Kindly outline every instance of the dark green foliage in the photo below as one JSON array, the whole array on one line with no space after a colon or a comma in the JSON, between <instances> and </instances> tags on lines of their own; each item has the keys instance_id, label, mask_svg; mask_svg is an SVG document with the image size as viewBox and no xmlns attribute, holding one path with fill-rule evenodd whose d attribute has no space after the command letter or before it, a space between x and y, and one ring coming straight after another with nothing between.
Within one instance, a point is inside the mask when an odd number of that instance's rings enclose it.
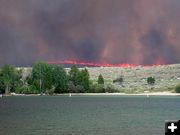
<instances>
[{"instance_id":1,"label":"dark green foliage","mask_svg":"<svg viewBox=\"0 0 180 135\"><path fill-rule=\"evenodd\" d=\"M45 94L49 95L53 95L55 93L55 89L53 88L48 90L47 91L46 89Z\"/></svg>"},{"instance_id":2,"label":"dark green foliage","mask_svg":"<svg viewBox=\"0 0 180 135\"><path fill-rule=\"evenodd\" d=\"M68 77L65 70L61 66L55 65L53 67L53 82L55 89L55 93L67 93L68 91Z\"/></svg>"},{"instance_id":3,"label":"dark green foliage","mask_svg":"<svg viewBox=\"0 0 180 135\"><path fill-rule=\"evenodd\" d=\"M25 81L27 83L24 85L27 85L33 89L32 95L34 93L41 93L39 85L39 82L40 84L39 80L35 79L33 79L32 75L31 75L27 77Z\"/></svg>"},{"instance_id":4,"label":"dark green foliage","mask_svg":"<svg viewBox=\"0 0 180 135\"><path fill-rule=\"evenodd\" d=\"M78 85L77 80L79 72L80 72L78 68L76 67L78 66L73 65L70 70L69 73L69 81L71 81L76 87Z\"/></svg>"},{"instance_id":5,"label":"dark green foliage","mask_svg":"<svg viewBox=\"0 0 180 135\"><path fill-rule=\"evenodd\" d=\"M2 77L2 72L0 70L0 94L5 93L5 88L4 83Z\"/></svg>"},{"instance_id":6,"label":"dark green foliage","mask_svg":"<svg viewBox=\"0 0 180 135\"><path fill-rule=\"evenodd\" d=\"M154 85L155 83L155 78L151 77L148 77L147 79L147 83L150 85Z\"/></svg>"},{"instance_id":7,"label":"dark green foliage","mask_svg":"<svg viewBox=\"0 0 180 135\"><path fill-rule=\"evenodd\" d=\"M83 86L85 90L89 90L89 73L87 69L85 69L81 71L82 79L81 85Z\"/></svg>"},{"instance_id":8,"label":"dark green foliage","mask_svg":"<svg viewBox=\"0 0 180 135\"><path fill-rule=\"evenodd\" d=\"M115 89L112 85L108 84L110 85L105 86L101 84L91 84L90 87L90 93L116 93L117 92L118 94L119 91Z\"/></svg>"},{"instance_id":9,"label":"dark green foliage","mask_svg":"<svg viewBox=\"0 0 180 135\"><path fill-rule=\"evenodd\" d=\"M68 84L68 92L71 93L77 93L76 87L72 81L69 81Z\"/></svg>"},{"instance_id":10,"label":"dark green foliage","mask_svg":"<svg viewBox=\"0 0 180 135\"><path fill-rule=\"evenodd\" d=\"M77 85L78 85L82 86L85 91L83 92L88 92L90 83L89 78L89 73L87 69L82 69L84 70L79 71L77 77Z\"/></svg>"},{"instance_id":11,"label":"dark green foliage","mask_svg":"<svg viewBox=\"0 0 180 135\"><path fill-rule=\"evenodd\" d=\"M37 63L36 62L33 66L32 73L32 79L36 82L34 82L36 87L40 87L39 88L41 92L42 93L43 93L49 89L51 89L53 84L53 77L52 66L48 64L40 62Z\"/></svg>"},{"instance_id":12,"label":"dark green foliage","mask_svg":"<svg viewBox=\"0 0 180 135\"><path fill-rule=\"evenodd\" d=\"M1 85L4 85L5 93L6 94L8 94L13 87L14 86L14 82L18 80L18 75L16 70L13 66L9 65L4 65L1 70L1 82L2 80Z\"/></svg>"},{"instance_id":13,"label":"dark green foliage","mask_svg":"<svg viewBox=\"0 0 180 135\"><path fill-rule=\"evenodd\" d=\"M104 79L102 75L100 74L98 77L98 84L103 84L104 86Z\"/></svg>"},{"instance_id":14,"label":"dark green foliage","mask_svg":"<svg viewBox=\"0 0 180 135\"><path fill-rule=\"evenodd\" d=\"M93 84L90 80L90 76L88 71L86 68L81 70L79 70L76 66L72 66L68 76L64 68L60 66L56 65L50 65L42 62L38 62L33 65L32 71L30 75L25 78L23 76L22 70L16 70L13 66L7 65L3 66L3 67L0 71L0 93L4 93L6 90L6 94L10 93L8 92L13 92L21 94L34 94L45 93L51 95L55 93L102 93L107 92L111 93L116 92L114 88L111 86L104 86L104 79L102 75L99 75L98 80L98 84Z\"/></svg>"},{"instance_id":15,"label":"dark green foliage","mask_svg":"<svg viewBox=\"0 0 180 135\"><path fill-rule=\"evenodd\" d=\"M76 66L72 66L70 71L69 72L69 80L71 83L69 85L69 91L79 92L83 93L81 92L88 92L89 90L90 85L89 74L88 70L86 68L82 70L79 70ZM70 91L70 87L72 87L74 89L74 86L76 90L71 90Z\"/></svg>"},{"instance_id":16,"label":"dark green foliage","mask_svg":"<svg viewBox=\"0 0 180 135\"><path fill-rule=\"evenodd\" d=\"M16 88L24 85L24 83L22 79L22 70L20 69L21 70L16 70L16 74L15 74L14 78L11 89L11 92L15 92Z\"/></svg>"},{"instance_id":17,"label":"dark green foliage","mask_svg":"<svg viewBox=\"0 0 180 135\"><path fill-rule=\"evenodd\" d=\"M38 89L33 85L27 86L29 85L24 85L20 87L17 87L15 92L19 94L37 94L40 92L36 90Z\"/></svg>"},{"instance_id":18,"label":"dark green foliage","mask_svg":"<svg viewBox=\"0 0 180 135\"><path fill-rule=\"evenodd\" d=\"M85 90L83 86L81 85L77 85L75 89L76 89L76 93L85 93Z\"/></svg>"},{"instance_id":19,"label":"dark green foliage","mask_svg":"<svg viewBox=\"0 0 180 135\"><path fill-rule=\"evenodd\" d=\"M175 91L176 93L180 93L180 84L176 86Z\"/></svg>"},{"instance_id":20,"label":"dark green foliage","mask_svg":"<svg viewBox=\"0 0 180 135\"><path fill-rule=\"evenodd\" d=\"M96 84L91 87L92 91L94 91L94 93L105 93L105 90L104 85L100 84Z\"/></svg>"}]
</instances>

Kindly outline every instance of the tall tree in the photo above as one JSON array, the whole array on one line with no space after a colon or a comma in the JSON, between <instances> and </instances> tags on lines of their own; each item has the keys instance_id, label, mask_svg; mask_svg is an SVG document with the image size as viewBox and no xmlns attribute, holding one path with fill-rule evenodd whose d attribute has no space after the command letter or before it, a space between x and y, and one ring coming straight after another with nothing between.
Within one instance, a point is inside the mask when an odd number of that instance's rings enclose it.
<instances>
[{"instance_id":1,"label":"tall tree","mask_svg":"<svg viewBox=\"0 0 180 135\"><path fill-rule=\"evenodd\" d=\"M77 82L78 84L77 80L79 72L80 72L78 68L76 67L78 66L73 65L70 70L69 73L69 79L76 87L78 85Z\"/></svg>"},{"instance_id":2,"label":"tall tree","mask_svg":"<svg viewBox=\"0 0 180 135\"><path fill-rule=\"evenodd\" d=\"M98 84L100 84L104 85L104 79L102 75L100 74L98 77Z\"/></svg>"},{"instance_id":3,"label":"tall tree","mask_svg":"<svg viewBox=\"0 0 180 135\"><path fill-rule=\"evenodd\" d=\"M1 75L2 81L5 87L5 94L9 94L11 88L13 84L13 83L15 80L17 76L16 70L13 66L9 65L4 65L1 70Z\"/></svg>"},{"instance_id":4,"label":"tall tree","mask_svg":"<svg viewBox=\"0 0 180 135\"><path fill-rule=\"evenodd\" d=\"M43 93L47 90L51 89L53 84L53 77L52 70L52 66L46 63L41 62L37 62L39 63L35 63L33 66L32 73L32 79L37 82L37 81L40 82L35 84L38 84L39 90L42 94Z\"/></svg>"},{"instance_id":5,"label":"tall tree","mask_svg":"<svg viewBox=\"0 0 180 135\"><path fill-rule=\"evenodd\" d=\"M78 85L83 87L85 91L83 92L87 92L89 90L90 84L89 77L90 79L89 74L89 73L87 69L86 68L78 72L77 81L77 83Z\"/></svg>"},{"instance_id":6,"label":"tall tree","mask_svg":"<svg viewBox=\"0 0 180 135\"><path fill-rule=\"evenodd\" d=\"M66 93L68 89L68 79L67 74L64 68L60 66L56 65L54 65L53 68L53 80L55 88L55 92L58 93Z\"/></svg>"}]
</instances>

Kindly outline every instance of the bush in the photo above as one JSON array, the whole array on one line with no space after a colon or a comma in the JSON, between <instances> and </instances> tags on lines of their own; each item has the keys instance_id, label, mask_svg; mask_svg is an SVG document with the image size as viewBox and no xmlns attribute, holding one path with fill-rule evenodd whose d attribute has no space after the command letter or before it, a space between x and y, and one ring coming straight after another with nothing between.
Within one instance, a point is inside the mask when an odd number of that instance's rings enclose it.
<instances>
[{"instance_id":1,"label":"bush","mask_svg":"<svg viewBox=\"0 0 180 135\"><path fill-rule=\"evenodd\" d=\"M87 92L92 93L105 93L105 89L103 84L91 84L90 87L89 91Z\"/></svg>"},{"instance_id":2,"label":"bush","mask_svg":"<svg viewBox=\"0 0 180 135\"><path fill-rule=\"evenodd\" d=\"M79 85L77 85L76 88L75 88L77 93L84 93L85 91L83 86Z\"/></svg>"},{"instance_id":3,"label":"bush","mask_svg":"<svg viewBox=\"0 0 180 135\"><path fill-rule=\"evenodd\" d=\"M68 92L71 93L76 93L76 87L72 81L69 81L68 84Z\"/></svg>"},{"instance_id":4,"label":"bush","mask_svg":"<svg viewBox=\"0 0 180 135\"><path fill-rule=\"evenodd\" d=\"M151 85L154 85L155 83L155 78L151 77L148 77L147 79L147 83Z\"/></svg>"},{"instance_id":5,"label":"bush","mask_svg":"<svg viewBox=\"0 0 180 135\"><path fill-rule=\"evenodd\" d=\"M180 84L176 86L175 91L176 93L180 93Z\"/></svg>"},{"instance_id":6,"label":"bush","mask_svg":"<svg viewBox=\"0 0 180 135\"><path fill-rule=\"evenodd\" d=\"M121 86L124 81L123 77L119 77L121 78L118 78L114 80L113 79L113 83L119 83Z\"/></svg>"},{"instance_id":7,"label":"bush","mask_svg":"<svg viewBox=\"0 0 180 135\"><path fill-rule=\"evenodd\" d=\"M32 85L28 86L26 85L22 85L24 86L19 86L15 89L15 93L20 94L38 94L39 92L36 87Z\"/></svg>"},{"instance_id":8,"label":"bush","mask_svg":"<svg viewBox=\"0 0 180 135\"><path fill-rule=\"evenodd\" d=\"M49 95L53 95L55 92L55 88L51 88L51 89L45 91L45 94Z\"/></svg>"},{"instance_id":9,"label":"bush","mask_svg":"<svg viewBox=\"0 0 180 135\"><path fill-rule=\"evenodd\" d=\"M110 93L115 93L120 92L111 85L109 85L105 88L105 92Z\"/></svg>"},{"instance_id":10,"label":"bush","mask_svg":"<svg viewBox=\"0 0 180 135\"><path fill-rule=\"evenodd\" d=\"M110 84L106 86L105 86L102 84L91 84L90 87L90 91L88 92L95 93L118 93L119 91L112 86L114 85L110 85Z\"/></svg>"}]
</instances>

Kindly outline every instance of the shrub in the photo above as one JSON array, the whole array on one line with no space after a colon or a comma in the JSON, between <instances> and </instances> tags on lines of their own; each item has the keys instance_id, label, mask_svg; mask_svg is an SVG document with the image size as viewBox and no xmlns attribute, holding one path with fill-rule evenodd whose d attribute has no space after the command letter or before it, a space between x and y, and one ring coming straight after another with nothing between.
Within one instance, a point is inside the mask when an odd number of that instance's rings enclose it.
<instances>
[{"instance_id":1,"label":"shrub","mask_svg":"<svg viewBox=\"0 0 180 135\"><path fill-rule=\"evenodd\" d=\"M84 93L85 91L83 86L79 85L77 85L76 88L75 88L77 93Z\"/></svg>"},{"instance_id":2,"label":"shrub","mask_svg":"<svg viewBox=\"0 0 180 135\"><path fill-rule=\"evenodd\" d=\"M55 92L55 88L51 88L51 89L45 91L46 94L49 95L53 95Z\"/></svg>"},{"instance_id":3,"label":"shrub","mask_svg":"<svg viewBox=\"0 0 180 135\"><path fill-rule=\"evenodd\" d=\"M92 84L91 83L89 92L92 93L104 93L105 91L104 85L100 84Z\"/></svg>"},{"instance_id":4,"label":"shrub","mask_svg":"<svg viewBox=\"0 0 180 135\"><path fill-rule=\"evenodd\" d=\"M121 78L118 78L114 80L113 79L113 83L119 83L121 86L124 80L123 77L119 77Z\"/></svg>"},{"instance_id":5,"label":"shrub","mask_svg":"<svg viewBox=\"0 0 180 135\"><path fill-rule=\"evenodd\" d=\"M155 83L155 78L151 77L148 77L147 79L147 83L151 85L154 85Z\"/></svg>"},{"instance_id":6,"label":"shrub","mask_svg":"<svg viewBox=\"0 0 180 135\"><path fill-rule=\"evenodd\" d=\"M112 86L113 85L109 85L105 88L105 92L110 93L115 93L119 91Z\"/></svg>"},{"instance_id":7,"label":"shrub","mask_svg":"<svg viewBox=\"0 0 180 135\"><path fill-rule=\"evenodd\" d=\"M180 84L176 86L175 91L175 92L180 93Z\"/></svg>"},{"instance_id":8,"label":"shrub","mask_svg":"<svg viewBox=\"0 0 180 135\"><path fill-rule=\"evenodd\" d=\"M113 85L110 85L110 84L106 86L105 86L102 84L91 84L90 87L90 92L93 93L113 93L120 92L118 90L113 87Z\"/></svg>"},{"instance_id":9,"label":"shrub","mask_svg":"<svg viewBox=\"0 0 180 135\"><path fill-rule=\"evenodd\" d=\"M15 89L15 93L20 94L38 94L39 91L37 89L34 85L26 86L28 85L22 85L24 86L19 86Z\"/></svg>"}]
</instances>

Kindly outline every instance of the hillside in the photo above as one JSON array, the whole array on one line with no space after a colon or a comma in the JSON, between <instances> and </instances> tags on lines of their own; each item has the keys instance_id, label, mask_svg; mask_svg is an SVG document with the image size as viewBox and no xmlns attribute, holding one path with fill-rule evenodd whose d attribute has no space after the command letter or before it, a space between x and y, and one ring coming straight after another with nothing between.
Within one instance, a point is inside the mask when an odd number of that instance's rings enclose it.
<instances>
[{"instance_id":1,"label":"hillside","mask_svg":"<svg viewBox=\"0 0 180 135\"><path fill-rule=\"evenodd\" d=\"M90 73L91 79L96 80L99 74L102 74L104 77L107 83L113 83L113 80L121 76L123 76L124 79L123 86L116 84L114 84L114 86L122 89L140 89L144 90L150 87L147 83L147 77L153 76L156 80L156 82L154 86L154 89L159 90L169 90L173 89L176 85L180 83L180 64L175 64L177 65L166 65L162 66L142 67L141 66L135 67L122 68L118 67L106 67L88 68L88 69Z\"/></svg>"},{"instance_id":2,"label":"hillside","mask_svg":"<svg viewBox=\"0 0 180 135\"><path fill-rule=\"evenodd\" d=\"M94 83L97 79L99 74L102 74L105 80L106 84L111 84L115 87L122 91L125 90L130 92L135 91L140 92L151 89L150 88L150 87L147 83L147 77L153 76L156 80L156 82L154 86L154 91L162 91L173 90L176 85L180 83L180 64L176 64L174 65L166 65L158 66L144 67L140 66L136 67L93 67L87 67L88 71L89 71L91 80L93 80ZM113 80L119 78L117 77L123 76L124 80L123 84L121 85L117 84L113 84ZM31 68L23 68L23 76L26 77L31 72ZM67 68L67 73L69 69L70 68Z\"/></svg>"}]
</instances>

